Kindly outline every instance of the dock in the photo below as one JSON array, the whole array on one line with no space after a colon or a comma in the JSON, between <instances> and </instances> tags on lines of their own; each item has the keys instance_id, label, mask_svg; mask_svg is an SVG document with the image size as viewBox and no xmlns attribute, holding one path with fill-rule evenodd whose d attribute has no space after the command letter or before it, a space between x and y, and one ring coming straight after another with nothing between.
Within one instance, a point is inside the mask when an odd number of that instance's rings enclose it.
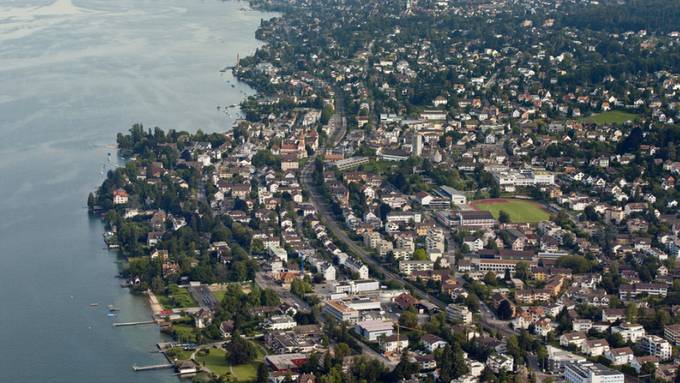
<instances>
[{"instance_id":1,"label":"dock","mask_svg":"<svg viewBox=\"0 0 680 383\"><path fill-rule=\"evenodd\" d=\"M139 325L155 324L156 322L153 320L147 320L147 321L127 322L117 322L113 323L113 326L116 327L132 326Z\"/></svg>"},{"instance_id":2,"label":"dock","mask_svg":"<svg viewBox=\"0 0 680 383\"><path fill-rule=\"evenodd\" d=\"M175 368L174 364L158 364L154 365L140 366L133 365L132 367L134 371L138 372L155 370L162 369Z\"/></svg>"}]
</instances>

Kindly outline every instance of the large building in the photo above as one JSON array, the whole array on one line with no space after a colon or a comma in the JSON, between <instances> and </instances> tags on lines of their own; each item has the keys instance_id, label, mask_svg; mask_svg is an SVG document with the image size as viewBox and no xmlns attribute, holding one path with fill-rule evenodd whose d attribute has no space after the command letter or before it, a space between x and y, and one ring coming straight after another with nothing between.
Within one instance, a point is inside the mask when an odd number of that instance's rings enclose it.
<instances>
[{"instance_id":1,"label":"large building","mask_svg":"<svg viewBox=\"0 0 680 383\"><path fill-rule=\"evenodd\" d=\"M574 362L565 364L564 373L564 380L570 383L624 383L624 374L600 364L590 363L572 363Z\"/></svg>"},{"instance_id":2,"label":"large building","mask_svg":"<svg viewBox=\"0 0 680 383\"><path fill-rule=\"evenodd\" d=\"M544 170L530 169L517 170L513 169L506 169L504 170L493 171L492 174L501 189L505 191L515 191L516 187L522 187L546 185L553 185L555 182L555 177L553 173Z\"/></svg>"},{"instance_id":3,"label":"large building","mask_svg":"<svg viewBox=\"0 0 680 383\"><path fill-rule=\"evenodd\" d=\"M331 317L340 322L348 322L355 323L359 318L359 311L350 307L342 301L338 300L330 300L325 303L323 310L323 313Z\"/></svg>"},{"instance_id":4,"label":"large building","mask_svg":"<svg viewBox=\"0 0 680 383\"><path fill-rule=\"evenodd\" d=\"M355 327L355 332L360 335L365 339L369 341L377 341L381 336L388 337L393 334L393 328L394 324L390 321L378 320L368 320L357 323Z\"/></svg>"},{"instance_id":5,"label":"large building","mask_svg":"<svg viewBox=\"0 0 680 383\"><path fill-rule=\"evenodd\" d=\"M427 260L411 260L407 261L399 261L399 270L401 274L407 275L411 275L415 271L432 271L434 266L434 262Z\"/></svg>"},{"instance_id":6,"label":"large building","mask_svg":"<svg viewBox=\"0 0 680 383\"><path fill-rule=\"evenodd\" d=\"M670 343L664 339L658 336L654 335L646 335L640 339L640 349L649 354L657 357L662 360L666 360L671 358L672 354L672 347Z\"/></svg>"},{"instance_id":7,"label":"large building","mask_svg":"<svg viewBox=\"0 0 680 383\"><path fill-rule=\"evenodd\" d=\"M350 158L338 160L333 163L337 168L337 169L341 171L349 169L369 162L369 157L350 157Z\"/></svg>"},{"instance_id":8,"label":"large building","mask_svg":"<svg viewBox=\"0 0 680 383\"><path fill-rule=\"evenodd\" d=\"M464 205L468 202L465 194L451 187L447 186L440 186L435 192L443 197L450 199L450 200L454 205Z\"/></svg>"},{"instance_id":9,"label":"large building","mask_svg":"<svg viewBox=\"0 0 680 383\"><path fill-rule=\"evenodd\" d=\"M586 358L582 356L569 352L553 346L547 345L546 349L548 353L548 370L554 372L563 373L565 368L566 364L578 362L585 362Z\"/></svg>"},{"instance_id":10,"label":"large building","mask_svg":"<svg viewBox=\"0 0 680 383\"><path fill-rule=\"evenodd\" d=\"M458 212L456 217L458 226L465 228L470 228L477 229L488 228L493 227L496 223L496 221L490 212L486 211L465 210Z\"/></svg>"},{"instance_id":11,"label":"large building","mask_svg":"<svg viewBox=\"0 0 680 383\"><path fill-rule=\"evenodd\" d=\"M680 324L675 324L671 325L668 325L664 326L664 337L670 342L674 345L680 345Z\"/></svg>"}]
</instances>

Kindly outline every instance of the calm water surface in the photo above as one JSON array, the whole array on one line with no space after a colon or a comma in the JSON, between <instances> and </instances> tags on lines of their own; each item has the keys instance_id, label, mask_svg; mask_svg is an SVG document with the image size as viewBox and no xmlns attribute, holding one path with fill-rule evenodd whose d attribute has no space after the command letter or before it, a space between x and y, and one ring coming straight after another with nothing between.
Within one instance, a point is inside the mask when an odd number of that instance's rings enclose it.
<instances>
[{"instance_id":1,"label":"calm water surface","mask_svg":"<svg viewBox=\"0 0 680 383\"><path fill-rule=\"evenodd\" d=\"M218 70L256 49L254 33L261 19L273 16L246 10L246 3L212 0L16 0L0 0L0 196L0 360L1 382L177 382L168 371L134 373L130 366L164 361L160 355L149 352L163 339L155 327L112 328L111 321L148 320L150 313L145 301L118 287L116 256L102 249L102 224L87 217L85 206L87 194L102 181L102 167L115 165L114 134L127 130L132 123L187 130L224 131L237 115L217 111L217 106L234 104L253 91ZM106 305L113 304L121 309L118 319L107 318Z\"/></svg>"}]
</instances>

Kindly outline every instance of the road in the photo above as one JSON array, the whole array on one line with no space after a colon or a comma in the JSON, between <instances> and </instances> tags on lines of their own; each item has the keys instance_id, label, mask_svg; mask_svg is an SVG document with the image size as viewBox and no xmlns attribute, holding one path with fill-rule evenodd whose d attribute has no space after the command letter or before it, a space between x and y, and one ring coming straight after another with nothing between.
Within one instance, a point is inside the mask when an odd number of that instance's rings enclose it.
<instances>
[{"instance_id":1,"label":"road","mask_svg":"<svg viewBox=\"0 0 680 383\"><path fill-rule=\"evenodd\" d=\"M269 288L275 291L282 301L289 304L289 305L298 307L299 310L307 313L311 312L311 308L308 303L303 300L284 288L276 282L268 277L262 272L257 272L255 280L258 286L264 289Z\"/></svg>"}]
</instances>

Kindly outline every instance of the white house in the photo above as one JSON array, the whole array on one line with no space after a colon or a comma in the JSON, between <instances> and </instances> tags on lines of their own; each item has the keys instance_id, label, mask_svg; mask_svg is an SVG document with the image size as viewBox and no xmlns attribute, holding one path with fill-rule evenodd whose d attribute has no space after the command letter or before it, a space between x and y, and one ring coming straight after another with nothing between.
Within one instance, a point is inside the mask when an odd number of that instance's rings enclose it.
<instances>
[{"instance_id":1,"label":"white house","mask_svg":"<svg viewBox=\"0 0 680 383\"><path fill-rule=\"evenodd\" d=\"M612 365L624 365L630 363L633 359L634 355L632 349L628 347L619 348L611 349L605 352L604 355L607 359L611 361Z\"/></svg>"},{"instance_id":2,"label":"white house","mask_svg":"<svg viewBox=\"0 0 680 383\"><path fill-rule=\"evenodd\" d=\"M505 371L512 372L514 368L514 361L512 357L508 355L502 354L491 354L487 359L486 364L492 371L496 373L500 373L501 371Z\"/></svg>"},{"instance_id":3,"label":"white house","mask_svg":"<svg viewBox=\"0 0 680 383\"><path fill-rule=\"evenodd\" d=\"M268 330L279 331L289 330L294 328L297 326L297 322L289 315L279 315L270 317L266 320L264 325Z\"/></svg>"}]
</instances>

